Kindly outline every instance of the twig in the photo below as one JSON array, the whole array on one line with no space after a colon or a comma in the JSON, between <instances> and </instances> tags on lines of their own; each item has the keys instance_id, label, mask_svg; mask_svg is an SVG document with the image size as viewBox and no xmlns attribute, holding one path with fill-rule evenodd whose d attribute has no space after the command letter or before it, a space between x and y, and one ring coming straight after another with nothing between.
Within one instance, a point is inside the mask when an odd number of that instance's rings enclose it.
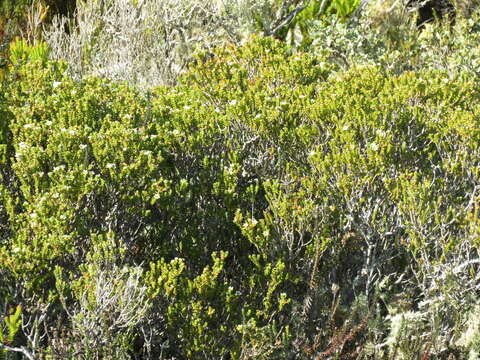
<instances>
[{"instance_id":1,"label":"twig","mask_svg":"<svg viewBox=\"0 0 480 360\"><path fill-rule=\"evenodd\" d=\"M36 360L36 359L26 348L22 347L12 347L3 343L0 343L0 348L2 348L8 351L17 352L21 353L30 360Z\"/></svg>"},{"instance_id":2,"label":"twig","mask_svg":"<svg viewBox=\"0 0 480 360\"><path fill-rule=\"evenodd\" d=\"M311 0L303 0L301 4L296 7L292 12L283 18L278 20L277 23L279 22L280 24L276 26L271 30L268 31L267 34L269 36L275 35L278 31L284 27L289 25L293 20L296 15L305 9L308 5L310 1Z\"/></svg>"}]
</instances>

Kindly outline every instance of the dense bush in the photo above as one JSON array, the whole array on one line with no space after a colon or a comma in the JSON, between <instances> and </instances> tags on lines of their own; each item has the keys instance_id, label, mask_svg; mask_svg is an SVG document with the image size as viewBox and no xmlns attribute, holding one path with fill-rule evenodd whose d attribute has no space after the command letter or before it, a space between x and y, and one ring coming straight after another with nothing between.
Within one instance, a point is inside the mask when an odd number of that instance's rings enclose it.
<instances>
[{"instance_id":1,"label":"dense bush","mask_svg":"<svg viewBox=\"0 0 480 360\"><path fill-rule=\"evenodd\" d=\"M353 66L345 71L329 61L329 54L317 56L293 52L279 42L259 37L242 47L228 46L198 56L176 87L161 87L143 94L125 84L96 78L74 81L67 74L65 64L47 61L48 51L15 43L0 102L2 116L0 190L0 303L3 314L21 304L22 325L11 315L3 344L36 356L123 359L142 356L148 358L328 358L412 359L427 356L438 358L461 351L475 353L476 342L463 331L468 311L476 312L478 223L477 207L479 132L476 124L480 109L476 78L436 69L396 74L375 65ZM478 330L473 322L469 334Z\"/></svg>"}]
</instances>

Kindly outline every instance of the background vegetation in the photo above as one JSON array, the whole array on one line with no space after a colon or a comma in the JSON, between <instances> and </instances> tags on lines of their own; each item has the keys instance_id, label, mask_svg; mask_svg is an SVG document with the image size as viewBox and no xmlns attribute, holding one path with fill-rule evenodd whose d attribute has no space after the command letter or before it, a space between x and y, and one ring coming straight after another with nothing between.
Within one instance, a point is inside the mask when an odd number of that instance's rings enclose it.
<instances>
[{"instance_id":1,"label":"background vegetation","mask_svg":"<svg viewBox=\"0 0 480 360\"><path fill-rule=\"evenodd\" d=\"M60 8L56 2L2 2L3 60L0 101L0 359L476 359L480 356L479 247L480 132L479 19L474 3L458 3L455 26L434 22L420 32L403 4L386 2L241 0L220 1L86 0Z\"/></svg>"}]
</instances>

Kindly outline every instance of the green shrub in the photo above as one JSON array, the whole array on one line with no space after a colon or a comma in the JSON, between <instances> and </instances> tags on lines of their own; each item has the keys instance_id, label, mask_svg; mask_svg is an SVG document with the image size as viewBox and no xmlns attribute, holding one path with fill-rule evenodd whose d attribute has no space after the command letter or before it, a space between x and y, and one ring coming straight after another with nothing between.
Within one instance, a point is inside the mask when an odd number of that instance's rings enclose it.
<instances>
[{"instance_id":1,"label":"green shrub","mask_svg":"<svg viewBox=\"0 0 480 360\"><path fill-rule=\"evenodd\" d=\"M325 356L349 359L374 349L388 356L389 339L405 339L404 328L391 320L398 314L422 314L422 326L416 339L429 339L416 350L417 355L429 351L436 356L455 345L452 340L462 332L464 310L473 307L478 280L474 275L478 265L478 219L476 205L479 159L477 120L480 110L476 79L466 73L427 69L415 72L392 73L376 65L352 66L346 71L331 62L329 53L317 56L292 51L282 42L268 38L254 38L242 47L228 46L199 55L175 87L161 87L142 93L123 83L97 78L72 80L63 63L45 61L43 48L15 44L0 103L6 123L0 132L3 151L0 184L0 248L0 299L9 305L21 303L25 318L37 320L23 324L23 344L36 351L68 355L89 348L91 357L127 358L131 352L149 357L262 359ZM126 314L123 322L111 314Z\"/></svg>"}]
</instances>

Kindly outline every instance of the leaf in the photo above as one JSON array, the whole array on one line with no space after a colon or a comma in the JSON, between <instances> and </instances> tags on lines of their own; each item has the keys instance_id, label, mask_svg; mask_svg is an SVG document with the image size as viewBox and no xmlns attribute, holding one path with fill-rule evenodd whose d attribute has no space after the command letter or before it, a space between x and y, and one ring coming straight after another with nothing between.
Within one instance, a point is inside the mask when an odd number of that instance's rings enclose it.
<instances>
[{"instance_id":1,"label":"leaf","mask_svg":"<svg viewBox=\"0 0 480 360\"><path fill-rule=\"evenodd\" d=\"M7 326L8 331L7 340L9 343L13 342L14 338L18 331L20 327L21 323L21 312L22 310L21 305L17 305L15 312L4 319L5 323Z\"/></svg>"}]
</instances>

